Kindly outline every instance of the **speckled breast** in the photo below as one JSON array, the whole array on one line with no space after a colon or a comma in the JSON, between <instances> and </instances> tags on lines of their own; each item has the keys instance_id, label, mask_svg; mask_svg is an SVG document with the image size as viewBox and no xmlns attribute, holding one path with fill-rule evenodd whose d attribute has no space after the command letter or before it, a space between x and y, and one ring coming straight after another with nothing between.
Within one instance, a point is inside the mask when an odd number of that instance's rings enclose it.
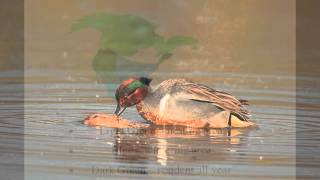
<instances>
[{"instance_id":1,"label":"speckled breast","mask_svg":"<svg viewBox=\"0 0 320 180\"><path fill-rule=\"evenodd\" d=\"M155 108L149 107L151 106L146 106L144 102L142 101L136 105L137 110L140 115L146 120L150 121L156 125L159 120L160 119L157 113L156 112Z\"/></svg>"}]
</instances>

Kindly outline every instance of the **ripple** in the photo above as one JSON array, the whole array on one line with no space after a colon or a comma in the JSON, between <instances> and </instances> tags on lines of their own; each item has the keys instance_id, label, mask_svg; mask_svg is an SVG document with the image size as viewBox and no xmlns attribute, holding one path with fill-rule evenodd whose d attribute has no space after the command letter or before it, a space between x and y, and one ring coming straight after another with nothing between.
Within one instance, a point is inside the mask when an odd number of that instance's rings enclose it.
<instances>
[{"instance_id":1,"label":"ripple","mask_svg":"<svg viewBox=\"0 0 320 180\"><path fill-rule=\"evenodd\" d=\"M209 132L203 130L158 128L146 131L131 129L96 128L87 126L82 123L83 118L94 112L113 112L115 108L114 92L117 87L116 82L105 85L97 84L92 80L96 79L85 73L72 77L73 81L68 81L66 73L48 72L30 72L26 77L30 80L25 86L25 113L21 114L17 106L15 110L15 103L20 99L10 96L11 92L24 93L18 90L10 91L20 87L14 84L0 88L0 99L6 103L1 110L0 130L0 142L8 145L17 140L23 132L25 136L25 161L28 172L39 173L68 174L91 175L93 167L141 166L148 168L147 173L153 173L164 167L174 167L178 164L182 167L206 165L231 168L231 173L228 177L232 179L268 178L260 174L273 174L270 178L289 178L295 176L294 172L296 156L296 141L299 141L299 146L305 147L298 153L308 153L301 164L307 166L315 165L307 160L317 157L318 152L312 151L317 145L317 140L310 139L320 135L317 131L311 130L319 125L318 120L320 116L317 109L317 100L320 96L318 92L305 88L297 94L300 112L296 116L296 93L293 84L296 78L288 76L222 73L155 73L154 77L164 78L172 76L194 78L203 78L203 82L213 87L228 91L239 97L248 99L251 105L248 107L252 114L252 119L259 124L260 128L233 131L230 138L226 130L217 130ZM140 121L144 121L137 113L135 108L130 108L124 113L125 118ZM307 83L317 83L317 79L306 77L300 78ZM307 132L313 137L296 137L296 133L302 133ZM13 78L11 73L0 73L0 78ZM24 118L25 122L24 133L22 129L21 122L17 121L17 117ZM188 177L189 176L180 176L185 178L196 179L203 176ZM10 153L8 149L1 149L0 152ZM123 73L120 77L126 77L131 73ZM229 78L227 84L223 81Z\"/></svg>"}]
</instances>

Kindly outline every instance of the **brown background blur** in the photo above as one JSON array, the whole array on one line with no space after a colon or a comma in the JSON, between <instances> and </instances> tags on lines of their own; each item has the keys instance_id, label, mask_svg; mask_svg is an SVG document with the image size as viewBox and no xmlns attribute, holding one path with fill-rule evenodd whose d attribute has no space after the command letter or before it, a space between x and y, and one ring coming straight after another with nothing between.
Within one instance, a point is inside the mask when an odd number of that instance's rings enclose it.
<instances>
[{"instance_id":1,"label":"brown background blur","mask_svg":"<svg viewBox=\"0 0 320 180\"><path fill-rule=\"evenodd\" d=\"M69 34L71 24L77 20L87 15L98 12L108 12L116 14L131 14L141 16L159 25L157 32L163 36L180 35L192 36L198 40L198 48L192 51L190 47L180 47L174 51L174 55L160 66L158 71L167 70L182 72L204 71L211 72L243 72L247 73L284 74L294 75L295 71L295 0L240 0L236 1L230 0L152 0L95 0L91 1L83 0L25 0L25 68L30 69L67 69L92 71L94 73L91 62L98 49L100 35L98 31L91 29ZM136 59L152 60L151 56L142 52ZM2 63L1 70L10 67Z\"/></svg>"},{"instance_id":2,"label":"brown background blur","mask_svg":"<svg viewBox=\"0 0 320 180\"><path fill-rule=\"evenodd\" d=\"M23 51L24 43L23 39L24 33L23 21L24 21L23 1L19 0L4 0L0 2L0 70L11 69L23 69L24 67L23 57L24 57Z\"/></svg>"}]
</instances>

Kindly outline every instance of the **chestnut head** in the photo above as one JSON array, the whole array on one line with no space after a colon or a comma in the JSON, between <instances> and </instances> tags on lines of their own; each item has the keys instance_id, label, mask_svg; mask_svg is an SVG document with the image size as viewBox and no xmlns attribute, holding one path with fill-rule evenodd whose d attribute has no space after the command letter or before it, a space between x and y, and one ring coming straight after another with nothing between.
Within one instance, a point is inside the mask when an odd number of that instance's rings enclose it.
<instances>
[{"instance_id":1,"label":"chestnut head","mask_svg":"<svg viewBox=\"0 0 320 180\"><path fill-rule=\"evenodd\" d=\"M117 107L114 113L118 116L119 116L123 113L126 108L137 104L140 102L147 96L149 88L150 82L153 80L145 77L141 77L137 78L138 77L133 77L123 81L117 89L115 95L115 97L117 101Z\"/></svg>"}]
</instances>

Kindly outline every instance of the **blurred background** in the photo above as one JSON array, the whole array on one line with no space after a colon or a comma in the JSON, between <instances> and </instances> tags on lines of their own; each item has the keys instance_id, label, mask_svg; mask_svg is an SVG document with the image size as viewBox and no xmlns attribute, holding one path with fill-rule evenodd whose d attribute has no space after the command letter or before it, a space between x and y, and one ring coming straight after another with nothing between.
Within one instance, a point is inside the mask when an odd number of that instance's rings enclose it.
<instances>
[{"instance_id":1,"label":"blurred background","mask_svg":"<svg viewBox=\"0 0 320 180\"><path fill-rule=\"evenodd\" d=\"M83 70L95 74L92 63L101 43L101 33L93 28L88 28L78 32L71 32L71 25L88 15L100 12L105 12L117 15L136 15L157 25L156 33L164 37L169 37L177 35L191 37L198 41L197 48L193 49L189 46L178 47L173 51L173 55L160 65L155 71L160 72L172 71L177 72L220 72L231 73L236 72L291 75L295 75L295 6L293 0L241 0L237 1L227 0L192 0L188 1L182 0L156 0L152 1L144 0L131 1L127 0L96 0L92 1L80 0L72 0L68 1L60 0L53 1L27 0L25 4L25 64L26 70L39 69L62 69L72 74L74 70ZM156 62L153 50L145 48L130 58L137 62Z\"/></svg>"}]
</instances>

